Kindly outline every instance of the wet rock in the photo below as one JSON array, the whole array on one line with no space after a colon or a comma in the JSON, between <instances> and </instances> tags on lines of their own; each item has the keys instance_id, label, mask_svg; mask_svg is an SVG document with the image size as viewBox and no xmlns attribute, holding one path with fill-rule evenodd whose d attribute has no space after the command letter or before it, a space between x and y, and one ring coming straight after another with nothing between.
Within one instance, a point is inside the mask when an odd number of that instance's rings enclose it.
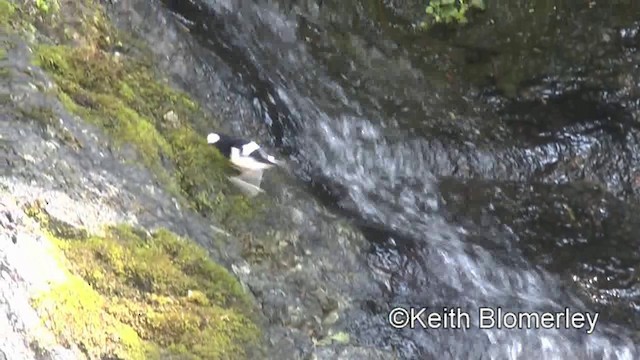
<instances>
[{"instance_id":1,"label":"wet rock","mask_svg":"<svg viewBox=\"0 0 640 360\"><path fill-rule=\"evenodd\" d=\"M64 348L55 344L42 348L37 351L31 345L28 339L32 339L41 334L41 321L29 302L30 297L34 292L46 287L49 281L54 281L62 276L60 269L48 250L48 246L39 240L40 235L37 224L23 213L16 198L3 188L0 192L0 218L5 219L0 221L0 279L0 311L3 315L0 319L0 331L3 335L0 339L0 353L9 359L54 359L59 360L76 358L75 354ZM13 243L8 239L14 236L19 239L18 243Z\"/></svg>"},{"instance_id":2,"label":"wet rock","mask_svg":"<svg viewBox=\"0 0 640 360\"><path fill-rule=\"evenodd\" d=\"M630 26L619 29L619 37L621 45L633 51L637 51L640 46L640 22L636 22Z\"/></svg>"},{"instance_id":3,"label":"wet rock","mask_svg":"<svg viewBox=\"0 0 640 360\"><path fill-rule=\"evenodd\" d=\"M287 359L305 359L310 356L313 345L307 334L301 331L284 327L271 327L272 331L268 334L268 340L270 352L274 358Z\"/></svg>"},{"instance_id":4,"label":"wet rock","mask_svg":"<svg viewBox=\"0 0 640 360\"><path fill-rule=\"evenodd\" d=\"M22 218L23 214L21 210L14 204L8 203L10 204L2 204L2 207L0 209L0 225L9 236L14 245L17 241L18 235L17 229L20 224L22 224Z\"/></svg>"},{"instance_id":5,"label":"wet rock","mask_svg":"<svg viewBox=\"0 0 640 360\"><path fill-rule=\"evenodd\" d=\"M472 229L477 228L479 232L477 240L487 246L506 248L515 247L534 263L563 276L567 283L572 283L580 289L585 300L593 303L601 309L603 317L610 317L616 321L638 327L640 322L635 306L640 299L634 290L639 284L640 279L636 275L635 264L640 263L640 241L637 235L640 231L640 226L635 216L640 210L637 205L624 203L605 191L583 184L560 185L500 183L476 181L462 182L447 180L442 182L443 195L452 219ZM496 239L511 238L513 243L496 243L487 235L493 232Z\"/></svg>"}]
</instances>

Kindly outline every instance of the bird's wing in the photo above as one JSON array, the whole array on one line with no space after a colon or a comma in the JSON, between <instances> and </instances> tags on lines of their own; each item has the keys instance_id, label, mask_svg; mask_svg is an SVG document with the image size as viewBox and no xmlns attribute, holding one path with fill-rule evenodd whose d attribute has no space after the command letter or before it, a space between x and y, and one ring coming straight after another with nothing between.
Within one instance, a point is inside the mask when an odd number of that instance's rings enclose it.
<instances>
[{"instance_id":1,"label":"bird's wing","mask_svg":"<svg viewBox=\"0 0 640 360\"><path fill-rule=\"evenodd\" d=\"M229 179L232 183L240 188L246 194L250 196L255 196L265 190L260 188L263 170L245 170L240 175L233 177L229 177Z\"/></svg>"},{"instance_id":2,"label":"bird's wing","mask_svg":"<svg viewBox=\"0 0 640 360\"><path fill-rule=\"evenodd\" d=\"M260 146L256 143L253 141L243 145L242 148L242 155L247 156L248 156L253 152L260 149Z\"/></svg>"},{"instance_id":3,"label":"bird's wing","mask_svg":"<svg viewBox=\"0 0 640 360\"><path fill-rule=\"evenodd\" d=\"M250 157L254 159L259 162L266 164L275 165L277 164L277 160L272 156L266 153L263 149L260 148L250 153Z\"/></svg>"}]
</instances>

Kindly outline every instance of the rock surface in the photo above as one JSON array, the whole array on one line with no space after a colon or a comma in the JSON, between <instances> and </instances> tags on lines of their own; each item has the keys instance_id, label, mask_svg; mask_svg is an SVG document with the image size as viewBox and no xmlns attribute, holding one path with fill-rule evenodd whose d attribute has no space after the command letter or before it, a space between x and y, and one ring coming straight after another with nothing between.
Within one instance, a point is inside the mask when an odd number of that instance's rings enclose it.
<instances>
[{"instance_id":1,"label":"rock surface","mask_svg":"<svg viewBox=\"0 0 640 360\"><path fill-rule=\"evenodd\" d=\"M39 316L30 304L29 299L37 292L46 289L49 283L64 277L64 273L52 255L51 245L41 234L39 225L32 219L26 216L21 207L27 199L36 199L43 193L42 189L8 182L2 178L0 195L0 312L4 315L0 317L0 350L7 359L76 359L74 352L59 345L39 349L38 355L32 345L32 341L36 340L53 342L53 335L44 330ZM73 205L85 205L72 202L64 193L51 192L46 195L49 200L65 203L69 206L68 210L73 209Z\"/></svg>"}]
</instances>

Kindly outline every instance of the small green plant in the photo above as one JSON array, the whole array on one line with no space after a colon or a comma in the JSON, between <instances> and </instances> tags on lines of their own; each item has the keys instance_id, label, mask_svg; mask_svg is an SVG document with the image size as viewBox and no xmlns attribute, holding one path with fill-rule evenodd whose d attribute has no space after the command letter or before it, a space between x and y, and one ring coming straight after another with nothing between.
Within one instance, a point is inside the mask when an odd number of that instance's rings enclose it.
<instances>
[{"instance_id":1,"label":"small green plant","mask_svg":"<svg viewBox=\"0 0 640 360\"><path fill-rule=\"evenodd\" d=\"M430 0L426 10L427 19L422 23L423 27L427 27L432 24L445 23L443 24L458 23L463 24L468 22L467 13L472 7L481 10L485 10L485 4L484 0Z\"/></svg>"},{"instance_id":2,"label":"small green plant","mask_svg":"<svg viewBox=\"0 0 640 360\"><path fill-rule=\"evenodd\" d=\"M35 5L39 12L43 14L47 14L51 11L57 11L59 7L59 5L56 0L35 0Z\"/></svg>"}]
</instances>

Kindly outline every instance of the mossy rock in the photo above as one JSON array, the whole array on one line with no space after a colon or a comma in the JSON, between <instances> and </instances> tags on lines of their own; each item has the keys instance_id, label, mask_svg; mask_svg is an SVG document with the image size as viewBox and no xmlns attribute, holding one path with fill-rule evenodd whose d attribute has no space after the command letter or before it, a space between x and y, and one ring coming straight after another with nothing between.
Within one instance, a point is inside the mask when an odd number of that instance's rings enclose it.
<instances>
[{"instance_id":1,"label":"mossy rock","mask_svg":"<svg viewBox=\"0 0 640 360\"><path fill-rule=\"evenodd\" d=\"M0 9L6 9L7 19L51 30L46 32L51 41L35 45L34 62L49 73L57 85L54 90L65 107L83 119L99 126L107 133L114 146L134 145L138 159L127 158L125 161L142 163L154 173L161 185L181 202L204 216L213 218L228 232L237 235L250 231L246 224L260 214L266 214L268 200L259 198L248 199L228 181L228 176L236 174L228 162L215 148L207 145L204 134L210 129L217 127L218 122L203 110L183 92L175 90L157 73L149 51L129 34L122 36L108 21L100 4L94 0L73 1L55 1L61 8L53 17L34 17L33 3L22 3L18 6L4 0L0 0ZM56 114L47 109L23 109L23 118L39 122L41 126L46 127L63 143L79 152L84 146L69 131L59 125Z\"/></svg>"},{"instance_id":2,"label":"mossy rock","mask_svg":"<svg viewBox=\"0 0 640 360\"><path fill-rule=\"evenodd\" d=\"M250 231L246 225L258 215L267 213L268 200L261 197L248 199L228 181L228 176L235 175L235 171L218 151L206 144L204 133L220 124L185 93L174 89L156 71L150 51L130 34L121 35L108 20L99 2L93 0L73 1L54 1L60 9L45 16L37 11L33 2L14 4L5 0L0 0L0 21L10 24L22 34L38 32L34 46L34 63L49 73L57 85L54 91L64 106L84 120L99 126L106 132L115 147L134 145L138 159L125 159L131 162L141 162L157 176L158 181L183 204L208 217L213 217L228 232L239 235ZM77 151L84 147L73 135L54 121L58 117L44 109L29 109L22 114L24 119L32 119L51 130L57 138Z\"/></svg>"},{"instance_id":3,"label":"mossy rock","mask_svg":"<svg viewBox=\"0 0 640 360\"><path fill-rule=\"evenodd\" d=\"M101 291L138 296L143 293L156 294L165 294L185 298L190 290L201 290L214 303L224 305L238 304L242 307L249 306L250 302L246 298L244 291L237 281L225 269L209 260L208 254L201 248L188 240L180 238L165 230L159 230L153 234L143 236L126 227L110 228L106 238L92 237L79 244L75 243L64 251L77 263L87 263L83 275L91 280L92 284ZM94 277L105 270L118 276L117 281L113 284Z\"/></svg>"},{"instance_id":4,"label":"mossy rock","mask_svg":"<svg viewBox=\"0 0 640 360\"><path fill-rule=\"evenodd\" d=\"M37 297L33 302L61 343L78 345L91 359L106 356L125 359L154 358L178 355L186 359L242 359L248 350L260 348L260 331L255 322L255 314L252 302L238 281L224 268L210 260L206 251L189 241L166 230L159 230L151 234L128 226L108 227L105 237L91 236L81 240L69 240L50 235L51 240L61 249L76 275L72 275L70 280Z\"/></svg>"},{"instance_id":5,"label":"mossy rock","mask_svg":"<svg viewBox=\"0 0 640 360\"><path fill-rule=\"evenodd\" d=\"M116 144L134 144L140 155L140 160L152 170L171 192L185 196L192 208L204 215L212 214L231 231L241 228L243 222L250 218L263 208L264 202L248 199L231 186L226 178L234 172L224 157L215 149L207 145L202 131L196 131L191 124L216 123L185 95L173 89L167 84L156 79L148 62L126 59L94 48L75 48L63 46L40 46L37 50L37 64L52 74L59 87L59 97L68 109L107 131Z\"/></svg>"},{"instance_id":6,"label":"mossy rock","mask_svg":"<svg viewBox=\"0 0 640 360\"><path fill-rule=\"evenodd\" d=\"M9 24L15 15L16 11L16 6L11 2L7 0L0 0L0 24L1 26L5 26Z\"/></svg>"},{"instance_id":7,"label":"mossy rock","mask_svg":"<svg viewBox=\"0 0 640 360\"><path fill-rule=\"evenodd\" d=\"M76 346L90 359L114 358L119 359L146 359L145 354L149 351L147 346L132 327L123 323L105 311L107 304L104 298L77 276L72 276L63 283L54 285L47 293L41 294L32 300L32 304L44 321L46 325L56 336L61 345L69 347Z\"/></svg>"},{"instance_id":8,"label":"mossy rock","mask_svg":"<svg viewBox=\"0 0 640 360\"><path fill-rule=\"evenodd\" d=\"M61 309L47 324L62 341L79 345L90 357L135 358L143 353L145 358L216 359L241 359L252 347L260 348L260 331L255 321L253 304L238 281L225 269L211 260L206 251L188 240L164 230L148 233L126 226L108 228L103 236L56 230L49 220L34 208L33 216L39 219L75 274L75 280L53 287L51 291L36 298L33 303L45 314L50 309ZM49 43L34 46L34 63L48 72L57 85L55 93L68 110L105 131L116 146L133 145L139 155L139 161L153 171L164 187L202 214L216 218L228 231L240 233L244 222L254 217L266 203L256 199L249 200L232 187L226 178L234 172L222 155L206 144L204 132L218 123L184 93L173 89L156 71L145 50L127 36L121 36L106 19L98 3L92 0L79 2L61 1L59 13L48 17L41 16L33 23L48 30ZM65 324L77 324L80 329L90 325L94 331L83 334L64 332ZM46 113L24 114L39 121L45 126L51 126ZM69 294L77 290L82 299L72 299ZM96 319L106 319L101 327Z\"/></svg>"},{"instance_id":9,"label":"mossy rock","mask_svg":"<svg viewBox=\"0 0 640 360\"><path fill-rule=\"evenodd\" d=\"M260 331L256 323L257 315L252 301L241 285L226 269L212 261L205 250L188 239L180 237L162 228L152 233L126 225L107 227L103 236L88 235L86 231L52 218L44 209L42 202L35 201L24 206L25 213L37 221L50 239L61 251L58 257L64 266L70 268L68 280L35 297L32 302L48 328L54 333L61 344L68 346L75 345L90 359L110 358L129 359L160 358L175 356L186 359L242 359L248 350L260 350Z\"/></svg>"},{"instance_id":10,"label":"mossy rock","mask_svg":"<svg viewBox=\"0 0 640 360\"><path fill-rule=\"evenodd\" d=\"M66 239L83 239L87 237L88 233L85 229L74 226L60 219L51 216L46 210L44 204L39 199L25 205L23 209L26 215L34 219L51 232L54 236Z\"/></svg>"}]
</instances>

